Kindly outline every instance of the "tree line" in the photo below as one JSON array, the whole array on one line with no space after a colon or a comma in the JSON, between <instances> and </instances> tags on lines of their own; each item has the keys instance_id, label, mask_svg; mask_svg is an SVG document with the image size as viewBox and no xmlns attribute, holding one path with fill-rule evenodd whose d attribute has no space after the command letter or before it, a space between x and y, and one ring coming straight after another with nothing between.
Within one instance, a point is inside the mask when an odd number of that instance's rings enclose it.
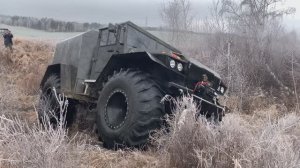
<instances>
[{"instance_id":1,"label":"tree line","mask_svg":"<svg viewBox=\"0 0 300 168\"><path fill-rule=\"evenodd\" d=\"M103 27L103 25L95 22L91 23L85 22L87 23L82 23L66 21L61 21L50 18L40 18L42 19L32 17L16 16L6 16L0 15L0 23L7 24L5 25L18 26L25 27L34 29L47 31L52 32L79 32L86 31L92 29L98 29L102 27Z\"/></svg>"}]
</instances>

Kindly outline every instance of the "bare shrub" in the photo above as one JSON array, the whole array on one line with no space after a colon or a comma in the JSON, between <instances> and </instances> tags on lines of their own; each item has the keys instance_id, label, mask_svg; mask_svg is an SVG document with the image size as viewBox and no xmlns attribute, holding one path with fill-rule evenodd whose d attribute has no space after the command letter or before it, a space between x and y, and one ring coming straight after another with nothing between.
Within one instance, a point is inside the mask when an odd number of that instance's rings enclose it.
<instances>
[{"instance_id":1,"label":"bare shrub","mask_svg":"<svg viewBox=\"0 0 300 168\"><path fill-rule=\"evenodd\" d=\"M191 3L187 0L169 0L164 3L161 10L162 18L170 30L171 42L185 54L195 58L219 73L228 85L228 91L232 96L237 97L239 101L237 106L240 111L251 111L250 106L252 100L249 96L254 96L262 90L270 97L279 97L276 103L285 103L286 106L295 106L299 100L297 90L299 83L300 68L298 63L300 59L298 45L299 41L295 32L287 32L282 23L282 18L286 15L291 14L296 10L293 8L278 8L285 0L217 0L212 3L210 16L204 21L203 28L198 28L198 30L204 30L204 32L193 33L189 32L195 20L191 15Z\"/></svg>"},{"instance_id":2,"label":"bare shrub","mask_svg":"<svg viewBox=\"0 0 300 168\"><path fill-rule=\"evenodd\" d=\"M81 160L80 157L82 152L85 148L85 141L76 142L68 138L64 123L65 116L65 112L67 105L67 101L59 97L60 107L60 117L55 128L51 125L50 118L46 115L42 121L42 124L38 124L30 126L26 121L22 121L20 118L16 117L9 118L4 116L0 116L0 167L45 167L49 168L60 167L78 167Z\"/></svg>"},{"instance_id":3,"label":"bare shrub","mask_svg":"<svg viewBox=\"0 0 300 168\"><path fill-rule=\"evenodd\" d=\"M196 121L194 117L196 107L191 97L184 97L181 103L177 103L177 107L173 119L169 121L170 127L167 131L159 132L155 138L160 154L161 166L166 167L214 167L218 168L233 167L285 167L297 167L300 163L300 159L298 153L300 146L300 136L299 132L300 125L299 123L300 117L292 113L279 118L274 117L274 120L270 120L268 115L258 118L244 117L235 113L227 114L222 123L218 126L213 124L202 118Z\"/></svg>"},{"instance_id":4,"label":"bare shrub","mask_svg":"<svg viewBox=\"0 0 300 168\"><path fill-rule=\"evenodd\" d=\"M90 137L76 132L73 137L68 134L69 131L65 128L66 112L68 104L64 96L57 95L56 97L60 105L59 106L60 111L59 115L55 114L49 107L46 102L42 101L38 109L41 114L45 114L42 120L42 123L31 124L22 118L13 116L8 114L4 115L0 115L0 167L43 167L47 168L66 167L126 167L130 168L135 167L158 167L158 160L155 153L148 152L123 150L115 151L111 151L104 149L99 146L93 146L87 143ZM51 119L55 118L57 124L53 127Z\"/></svg>"},{"instance_id":5,"label":"bare shrub","mask_svg":"<svg viewBox=\"0 0 300 168\"><path fill-rule=\"evenodd\" d=\"M298 48L299 40L295 31L287 32L282 22L283 17L294 12L295 8L280 8L279 6L285 2L284 0L216 0L211 7L211 12L209 17L205 21L203 28L208 35L203 38L206 40L199 45L195 45L190 49L189 53L194 53L199 60L208 65L221 74L223 78L228 85L230 95L238 97L239 102L238 107L240 111L244 110L251 100L250 96L254 96L262 90L271 98L276 97L278 98L276 103L285 103L286 106L295 106L298 97L296 92L299 84L299 73L300 69L298 65L300 53Z\"/></svg>"}]
</instances>

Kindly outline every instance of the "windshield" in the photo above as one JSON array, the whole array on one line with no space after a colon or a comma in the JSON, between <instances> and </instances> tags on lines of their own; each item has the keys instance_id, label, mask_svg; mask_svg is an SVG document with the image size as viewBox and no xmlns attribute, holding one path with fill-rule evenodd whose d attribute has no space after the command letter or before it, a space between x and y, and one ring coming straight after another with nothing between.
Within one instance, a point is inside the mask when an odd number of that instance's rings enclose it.
<instances>
[{"instance_id":1,"label":"windshield","mask_svg":"<svg viewBox=\"0 0 300 168\"><path fill-rule=\"evenodd\" d=\"M178 52L177 50L172 48L163 42L147 32L143 32L131 26L128 26L127 31L127 45L128 51L134 49L134 51L145 51L155 53L161 53L166 52L164 53Z\"/></svg>"}]
</instances>

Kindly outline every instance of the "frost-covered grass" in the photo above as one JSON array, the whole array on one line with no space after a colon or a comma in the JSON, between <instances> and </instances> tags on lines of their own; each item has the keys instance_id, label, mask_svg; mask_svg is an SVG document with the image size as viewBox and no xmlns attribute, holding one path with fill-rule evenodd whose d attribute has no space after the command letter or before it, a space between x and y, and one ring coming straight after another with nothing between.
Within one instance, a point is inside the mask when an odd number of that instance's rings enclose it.
<instances>
[{"instance_id":1,"label":"frost-covered grass","mask_svg":"<svg viewBox=\"0 0 300 168\"><path fill-rule=\"evenodd\" d=\"M173 119L169 121L170 126L169 131L159 131L157 135L159 137L154 137L154 141L159 148L158 151L162 167L200 167L207 168L211 167L222 168L239 167L248 168L275 167L285 168L286 167L300 167L300 158L299 154L300 146L300 118L299 114L289 113L281 116L272 109L272 111L265 110L265 115L257 114L254 113L252 116L247 116L237 113L227 114L222 122L216 125L203 118L196 121L194 117L196 107L191 97L186 97L177 101L177 105Z\"/></svg>"},{"instance_id":2,"label":"frost-covered grass","mask_svg":"<svg viewBox=\"0 0 300 168\"><path fill-rule=\"evenodd\" d=\"M176 114L168 121L169 125L168 130L160 130L152 138L152 145L147 151L139 151L125 150L111 151L104 149L100 146L87 143L89 141L88 136L77 138L68 135L68 131L60 121L55 130L50 125L49 120L45 120L43 126L39 124L30 125L26 120L8 115L4 115L0 116L0 167L44 167L48 168L57 167L173 167L200 167L207 168L211 167L222 168L240 167L247 168L276 167L280 168L291 167L300 167L300 161L299 155L300 145L300 116L294 113L291 113L281 116L271 112L265 116L259 115L247 116L237 113L227 114L223 121L217 125L207 121L203 117L196 121L194 117L196 107L189 96L177 101Z\"/></svg>"}]
</instances>

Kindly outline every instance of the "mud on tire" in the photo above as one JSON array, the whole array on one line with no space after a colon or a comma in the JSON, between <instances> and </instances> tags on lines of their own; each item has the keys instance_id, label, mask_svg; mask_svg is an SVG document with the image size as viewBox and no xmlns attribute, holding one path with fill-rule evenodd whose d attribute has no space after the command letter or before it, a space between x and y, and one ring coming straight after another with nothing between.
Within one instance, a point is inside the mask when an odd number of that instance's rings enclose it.
<instances>
[{"instance_id":1,"label":"mud on tire","mask_svg":"<svg viewBox=\"0 0 300 168\"><path fill-rule=\"evenodd\" d=\"M104 143L105 147L110 148L114 148L119 145L123 145L133 147L139 147L147 142L150 132L160 127L162 118L164 114L164 106L160 103L162 96L162 94L155 82L150 79L148 75L141 71L128 69L124 71L124 70L114 74L104 85L97 103L97 122L98 132Z\"/></svg>"}]
</instances>

